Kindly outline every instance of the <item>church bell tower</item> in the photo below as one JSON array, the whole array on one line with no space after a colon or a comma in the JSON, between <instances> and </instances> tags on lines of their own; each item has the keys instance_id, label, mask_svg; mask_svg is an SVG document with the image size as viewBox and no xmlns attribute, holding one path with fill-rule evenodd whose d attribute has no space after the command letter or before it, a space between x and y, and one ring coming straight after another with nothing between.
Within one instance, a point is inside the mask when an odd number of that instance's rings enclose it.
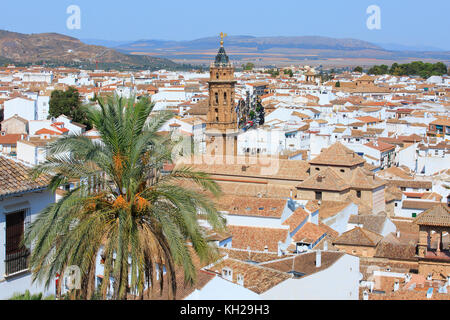
<instances>
[{"instance_id":1,"label":"church bell tower","mask_svg":"<svg viewBox=\"0 0 450 320\"><path fill-rule=\"evenodd\" d=\"M221 33L221 46L215 60L210 67L209 94L209 107L207 115L206 131L207 149L208 155L216 156L233 157L237 156L237 142L238 128L236 107L235 98L235 88L236 82L234 76L234 69L226 53L223 45L226 34Z\"/></svg>"}]
</instances>

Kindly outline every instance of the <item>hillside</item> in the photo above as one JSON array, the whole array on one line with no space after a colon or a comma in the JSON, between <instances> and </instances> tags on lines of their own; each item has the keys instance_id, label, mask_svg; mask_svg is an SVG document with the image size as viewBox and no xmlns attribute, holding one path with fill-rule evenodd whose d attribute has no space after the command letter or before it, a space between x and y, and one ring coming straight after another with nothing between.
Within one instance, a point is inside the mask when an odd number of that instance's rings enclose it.
<instances>
[{"instance_id":1,"label":"hillside","mask_svg":"<svg viewBox=\"0 0 450 320\"><path fill-rule=\"evenodd\" d=\"M0 61L4 60L8 60L23 64L41 62L72 65L78 64L95 66L97 61L103 66L117 66L156 69L164 68L171 69L179 67L177 64L170 60L156 57L131 55L122 53L110 48L93 45L88 45L75 38L55 33L31 34L30 35L0 30Z\"/></svg>"},{"instance_id":2,"label":"hillside","mask_svg":"<svg viewBox=\"0 0 450 320\"><path fill-rule=\"evenodd\" d=\"M360 63L364 61L370 64L377 64L390 61L435 60L450 62L450 52L440 51L395 51L387 50L378 45L355 39L339 39L315 36L291 37L264 37L242 36L231 36L226 38L226 49L232 59L239 62L252 61L258 64L281 63L297 63L309 61L325 62L329 60L341 61L345 64L350 63ZM218 37L209 37L195 40L185 41L143 40L119 46L115 48L121 52L139 55L161 55L176 61L184 61L200 63L208 63L216 53L219 42Z\"/></svg>"}]
</instances>

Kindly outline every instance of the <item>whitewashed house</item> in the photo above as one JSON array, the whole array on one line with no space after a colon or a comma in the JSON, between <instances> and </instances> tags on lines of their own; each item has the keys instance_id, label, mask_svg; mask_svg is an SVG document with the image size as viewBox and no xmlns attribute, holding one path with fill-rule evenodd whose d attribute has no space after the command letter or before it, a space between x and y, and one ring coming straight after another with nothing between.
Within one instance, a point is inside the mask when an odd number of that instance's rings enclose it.
<instances>
[{"instance_id":1,"label":"whitewashed house","mask_svg":"<svg viewBox=\"0 0 450 320\"><path fill-rule=\"evenodd\" d=\"M43 285L38 283L32 284L27 258L28 259L30 252L29 248L25 248L20 245L25 229L37 216L40 211L50 204L54 202L54 196L48 189L48 182L41 178L34 182L29 177L27 171L29 168L17 161L0 156L0 171L1 175L0 184L0 299L8 299L15 293L24 293L27 289L33 294L42 292L47 295L56 293L54 284L46 291Z\"/></svg>"}]
</instances>

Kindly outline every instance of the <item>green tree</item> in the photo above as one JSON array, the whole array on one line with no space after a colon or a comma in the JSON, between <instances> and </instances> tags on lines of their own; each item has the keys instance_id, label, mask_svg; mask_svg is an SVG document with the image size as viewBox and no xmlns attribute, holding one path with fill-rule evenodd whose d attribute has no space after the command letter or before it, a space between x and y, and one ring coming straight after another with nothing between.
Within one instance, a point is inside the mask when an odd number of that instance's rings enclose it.
<instances>
[{"instance_id":1,"label":"green tree","mask_svg":"<svg viewBox=\"0 0 450 320\"><path fill-rule=\"evenodd\" d=\"M252 63L248 62L247 64L243 65L242 66L243 70L249 71L254 69L253 68L256 66Z\"/></svg>"},{"instance_id":2,"label":"green tree","mask_svg":"<svg viewBox=\"0 0 450 320\"><path fill-rule=\"evenodd\" d=\"M286 69L285 71L284 69L284 74L287 75L289 75L289 77L293 77L293 71L290 69Z\"/></svg>"},{"instance_id":3,"label":"green tree","mask_svg":"<svg viewBox=\"0 0 450 320\"><path fill-rule=\"evenodd\" d=\"M59 202L52 204L42 211L25 233L25 244L34 248L30 257L30 266L33 273L33 281L41 281L48 287L57 273L62 273L67 266L75 265L80 268L82 276L82 287L73 298L91 299L95 291L95 267L96 257L102 247L104 262L104 279L101 286L101 294L104 299L113 277L113 299L127 299L127 290L143 299L145 285L157 285L155 278L157 265L165 267L167 273L165 277L160 273L160 286L164 285L164 278L168 279L168 297L176 298L175 266L179 266L184 272L185 284L193 284L197 277L192 258L194 252L202 262L209 262L216 257L218 250L207 242L205 234L198 222L199 211L216 230L224 230L225 221L208 197L180 184L184 181L196 184L217 197L220 193L219 186L204 173L195 171L188 167L178 167L168 174L162 175L161 171L165 163L170 163L175 144L169 137L158 135L158 130L173 116L169 113L152 112L154 106L146 97L136 102L134 98L127 100L116 96L98 100L100 109L88 108L88 116L100 134L102 143L95 142L83 136L70 136L61 138L47 146L47 161L33 168L33 178L45 174L51 177L50 187L53 191L71 180L85 181L79 186L68 192Z\"/></svg>"},{"instance_id":4,"label":"green tree","mask_svg":"<svg viewBox=\"0 0 450 320\"><path fill-rule=\"evenodd\" d=\"M335 85L336 88L337 86L337 88L341 87L341 85L340 81L337 81Z\"/></svg>"},{"instance_id":5,"label":"green tree","mask_svg":"<svg viewBox=\"0 0 450 320\"><path fill-rule=\"evenodd\" d=\"M272 69L267 72L271 75L271 77L275 78L279 76L279 74L280 74L278 69Z\"/></svg>"},{"instance_id":6,"label":"green tree","mask_svg":"<svg viewBox=\"0 0 450 320\"><path fill-rule=\"evenodd\" d=\"M87 116L86 110L82 105L80 95L77 89L70 86L66 91L58 90L54 90L51 95L49 106L49 116L57 118L61 115L65 115L71 118L75 122L80 123L86 125L88 130L92 128L92 126Z\"/></svg>"},{"instance_id":7,"label":"green tree","mask_svg":"<svg viewBox=\"0 0 450 320\"><path fill-rule=\"evenodd\" d=\"M355 67L353 71L355 72L362 73L363 72L363 68L360 66L356 66L358 67Z\"/></svg>"}]
</instances>

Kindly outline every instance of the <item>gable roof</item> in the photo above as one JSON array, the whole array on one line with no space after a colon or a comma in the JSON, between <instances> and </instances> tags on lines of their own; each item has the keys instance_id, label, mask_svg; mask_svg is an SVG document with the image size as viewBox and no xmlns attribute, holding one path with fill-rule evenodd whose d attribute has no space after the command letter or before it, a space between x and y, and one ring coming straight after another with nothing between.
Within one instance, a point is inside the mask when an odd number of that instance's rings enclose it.
<instances>
[{"instance_id":1,"label":"gable roof","mask_svg":"<svg viewBox=\"0 0 450 320\"><path fill-rule=\"evenodd\" d=\"M289 231L292 232L304 221L308 218L309 215L310 214L301 207L299 207L293 212L291 216L282 223L282 225L286 225L289 226Z\"/></svg>"},{"instance_id":2,"label":"gable roof","mask_svg":"<svg viewBox=\"0 0 450 320\"><path fill-rule=\"evenodd\" d=\"M334 244L352 245L369 246L375 247L383 238L383 236L371 231L358 227L355 228L344 233L334 241Z\"/></svg>"},{"instance_id":3,"label":"gable roof","mask_svg":"<svg viewBox=\"0 0 450 320\"><path fill-rule=\"evenodd\" d=\"M381 234L381 233L386 222L388 218L386 216L382 215L351 215L348 222L350 224L362 225L362 227L366 230L377 233L377 234Z\"/></svg>"},{"instance_id":4,"label":"gable roof","mask_svg":"<svg viewBox=\"0 0 450 320\"><path fill-rule=\"evenodd\" d=\"M312 223L311 222L307 222L293 237L292 241L312 244L316 242L316 241L326 233L326 230L320 226Z\"/></svg>"}]
</instances>

